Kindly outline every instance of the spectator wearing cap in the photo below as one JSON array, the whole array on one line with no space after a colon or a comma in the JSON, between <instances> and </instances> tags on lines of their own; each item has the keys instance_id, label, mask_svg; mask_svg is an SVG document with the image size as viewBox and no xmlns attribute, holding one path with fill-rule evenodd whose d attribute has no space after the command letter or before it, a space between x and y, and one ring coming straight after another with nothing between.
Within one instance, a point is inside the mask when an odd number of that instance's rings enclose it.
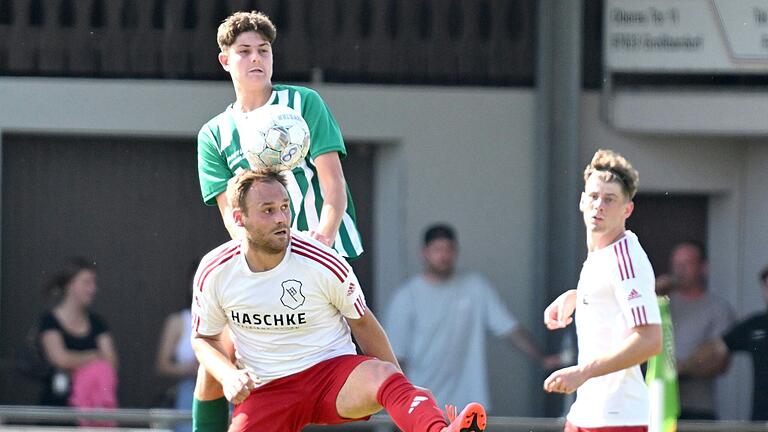
<instances>
[{"instance_id":1,"label":"spectator wearing cap","mask_svg":"<svg viewBox=\"0 0 768 432\"><path fill-rule=\"evenodd\" d=\"M461 406L471 401L482 403L488 410L492 410L489 392L486 353L486 335L489 331L498 338L506 340L546 370L560 367L560 356L554 355L546 356L528 332L508 310L498 294L485 277L474 271L457 271L456 265L459 249L455 230L447 224L435 224L425 230L422 252L424 267L421 273L414 276L398 289L384 316L384 325L398 360L413 383L430 389L438 400Z\"/></svg>"}]
</instances>

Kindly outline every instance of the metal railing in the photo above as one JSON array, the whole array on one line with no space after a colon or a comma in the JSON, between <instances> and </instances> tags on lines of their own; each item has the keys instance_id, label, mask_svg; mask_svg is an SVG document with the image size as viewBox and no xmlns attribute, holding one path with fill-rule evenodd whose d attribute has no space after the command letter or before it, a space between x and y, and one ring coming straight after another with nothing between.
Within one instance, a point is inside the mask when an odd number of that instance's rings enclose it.
<instances>
[{"instance_id":1,"label":"metal railing","mask_svg":"<svg viewBox=\"0 0 768 432\"><path fill-rule=\"evenodd\" d=\"M30 426L2 426L8 423L50 423L66 421L71 422L79 420L111 420L123 425L142 426L158 430L170 430L177 421L188 421L191 417L191 412L171 409L119 409L83 411L72 408L0 405L0 431L33 431L50 429L36 429ZM498 417L489 417L488 430L495 432L554 432L563 430L563 418ZM768 432L768 422L720 421L679 421L677 432ZM307 431L352 431L392 432L397 430L389 417L385 415L375 415L370 421L334 426L313 426L303 429ZM125 431L133 429L121 428ZM68 429L56 429L64 431Z\"/></svg>"}]
</instances>

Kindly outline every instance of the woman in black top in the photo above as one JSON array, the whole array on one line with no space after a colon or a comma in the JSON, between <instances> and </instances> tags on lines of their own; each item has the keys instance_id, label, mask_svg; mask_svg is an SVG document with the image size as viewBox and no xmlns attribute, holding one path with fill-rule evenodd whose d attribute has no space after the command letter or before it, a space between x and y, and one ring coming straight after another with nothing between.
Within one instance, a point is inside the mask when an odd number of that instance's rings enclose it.
<instances>
[{"instance_id":1,"label":"woman in black top","mask_svg":"<svg viewBox=\"0 0 768 432\"><path fill-rule=\"evenodd\" d=\"M90 310L97 288L97 276L95 263L81 258L70 259L67 266L54 276L48 286L48 291L59 299L56 305L42 316L39 326L39 343L44 358L54 367L44 389L40 403L44 405L66 406L71 389L70 376L71 371L87 364L92 361L102 359L110 363L117 370L117 358L111 334L105 322Z\"/></svg>"}]
</instances>

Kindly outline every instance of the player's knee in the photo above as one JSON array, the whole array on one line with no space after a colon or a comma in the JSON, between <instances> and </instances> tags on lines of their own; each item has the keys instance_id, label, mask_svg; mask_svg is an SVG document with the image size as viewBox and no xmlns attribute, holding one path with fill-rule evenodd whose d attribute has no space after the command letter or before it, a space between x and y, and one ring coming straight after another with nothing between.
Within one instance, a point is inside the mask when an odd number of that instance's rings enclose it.
<instances>
[{"instance_id":1,"label":"player's knee","mask_svg":"<svg viewBox=\"0 0 768 432\"><path fill-rule=\"evenodd\" d=\"M377 387L384 383L389 377L397 373L401 373L394 364L384 361L376 360L374 362L372 374L374 379L372 381Z\"/></svg>"}]
</instances>

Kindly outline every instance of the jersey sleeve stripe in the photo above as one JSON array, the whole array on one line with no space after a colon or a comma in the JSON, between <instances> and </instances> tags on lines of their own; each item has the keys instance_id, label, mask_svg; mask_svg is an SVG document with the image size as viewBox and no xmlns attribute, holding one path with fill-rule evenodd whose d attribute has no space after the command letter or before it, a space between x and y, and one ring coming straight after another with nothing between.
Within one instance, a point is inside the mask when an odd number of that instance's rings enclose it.
<instances>
[{"instance_id":1,"label":"jersey sleeve stripe","mask_svg":"<svg viewBox=\"0 0 768 432\"><path fill-rule=\"evenodd\" d=\"M240 254L239 246L238 248L232 251L228 254L223 256L213 265L208 266L201 275L197 288L202 291L205 281L209 274L217 267L225 263L234 257Z\"/></svg>"},{"instance_id":2,"label":"jersey sleeve stripe","mask_svg":"<svg viewBox=\"0 0 768 432\"><path fill-rule=\"evenodd\" d=\"M629 251L629 248L628 241L625 237L623 244L624 242L624 249L626 256L627 260L629 263L629 269L633 278L635 278L635 274L632 261L631 255Z\"/></svg>"},{"instance_id":3,"label":"jersey sleeve stripe","mask_svg":"<svg viewBox=\"0 0 768 432\"><path fill-rule=\"evenodd\" d=\"M634 324L635 327L648 324L647 316L645 306L639 306L637 307L633 307L631 311L633 316Z\"/></svg>"},{"instance_id":4,"label":"jersey sleeve stripe","mask_svg":"<svg viewBox=\"0 0 768 432\"><path fill-rule=\"evenodd\" d=\"M615 255L616 255L617 265L618 266L621 278L622 281L626 279L623 267L621 262L620 253L618 249L618 245L614 243L614 247L613 247Z\"/></svg>"},{"instance_id":5,"label":"jersey sleeve stripe","mask_svg":"<svg viewBox=\"0 0 768 432\"><path fill-rule=\"evenodd\" d=\"M198 286L199 278L207 271L210 266L215 265L218 260L225 255L230 253L241 246L237 244L224 249L220 252L208 260L200 264L201 268L204 270L199 272L193 282L193 286Z\"/></svg>"},{"instance_id":6,"label":"jersey sleeve stripe","mask_svg":"<svg viewBox=\"0 0 768 432\"><path fill-rule=\"evenodd\" d=\"M295 240L297 244L303 247L308 250L316 253L325 257L333 264L339 269L339 271L345 274L349 272L349 267L336 256L333 254L323 250L314 245L310 243L294 237L291 241Z\"/></svg>"},{"instance_id":7,"label":"jersey sleeve stripe","mask_svg":"<svg viewBox=\"0 0 768 432\"><path fill-rule=\"evenodd\" d=\"M355 301L354 306L356 310L361 317L365 315L365 306L361 296L359 296Z\"/></svg>"},{"instance_id":8,"label":"jersey sleeve stripe","mask_svg":"<svg viewBox=\"0 0 768 432\"><path fill-rule=\"evenodd\" d=\"M195 314L193 314L192 325L192 329L196 334L199 328L200 318Z\"/></svg>"},{"instance_id":9,"label":"jersey sleeve stripe","mask_svg":"<svg viewBox=\"0 0 768 432\"><path fill-rule=\"evenodd\" d=\"M624 245L622 242L619 242L619 251L621 255L621 260L623 264L623 268L625 276L626 276L625 279L629 279L631 278L629 273Z\"/></svg>"},{"instance_id":10,"label":"jersey sleeve stripe","mask_svg":"<svg viewBox=\"0 0 768 432\"><path fill-rule=\"evenodd\" d=\"M299 249L294 246L291 247L292 252L298 255L303 256L307 258L317 262L321 264L329 270L338 278L340 282L343 282L346 276L346 275L342 276L336 269L324 261L319 257L303 250Z\"/></svg>"},{"instance_id":11,"label":"jersey sleeve stripe","mask_svg":"<svg viewBox=\"0 0 768 432\"><path fill-rule=\"evenodd\" d=\"M332 254L325 251L307 242L301 240L294 237L291 240L294 246L323 259L330 265L334 266L345 278L349 272L349 268L345 265L336 257Z\"/></svg>"}]
</instances>

